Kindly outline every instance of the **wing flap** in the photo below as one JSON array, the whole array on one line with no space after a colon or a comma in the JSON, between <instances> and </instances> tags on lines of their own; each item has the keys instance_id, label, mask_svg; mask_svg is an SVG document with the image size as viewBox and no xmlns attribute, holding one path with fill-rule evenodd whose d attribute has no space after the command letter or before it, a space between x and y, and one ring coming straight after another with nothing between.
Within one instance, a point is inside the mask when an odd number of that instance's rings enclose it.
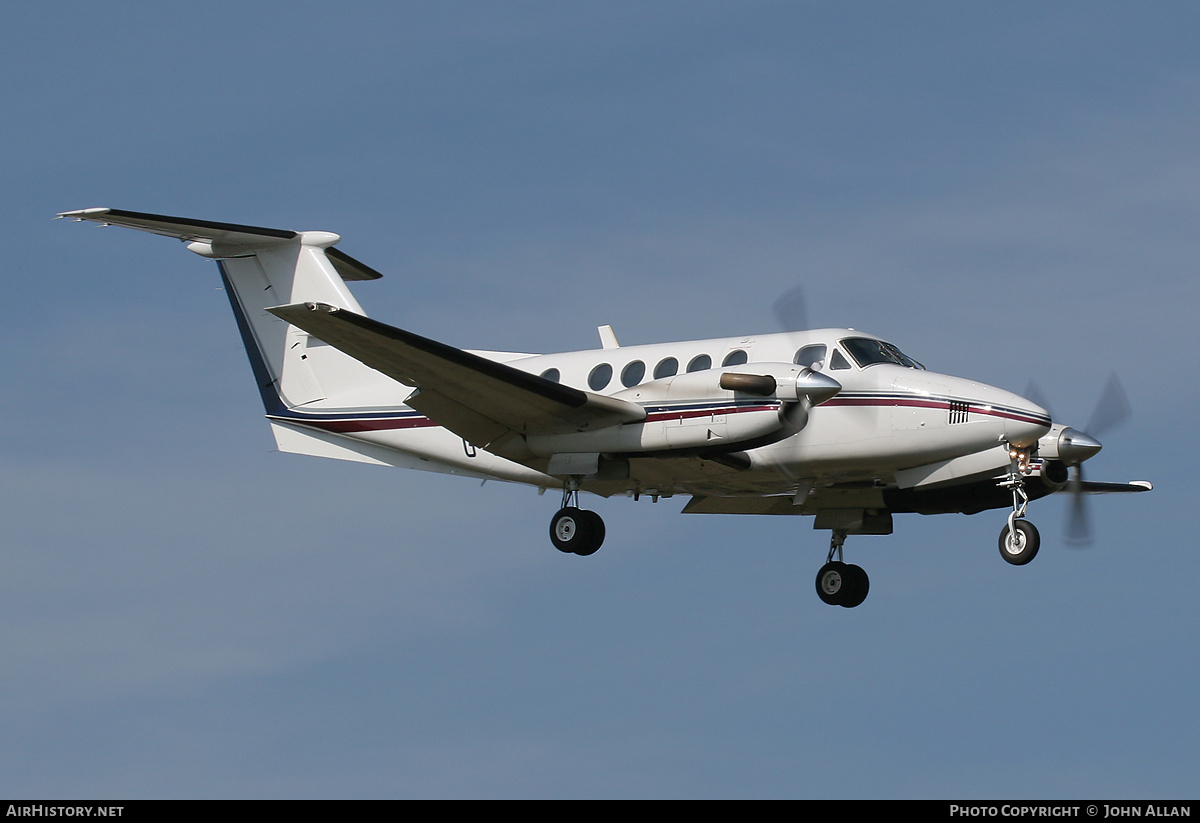
<instances>
[{"instance_id":1,"label":"wing flap","mask_svg":"<svg viewBox=\"0 0 1200 823\"><path fill-rule=\"evenodd\" d=\"M584 431L645 419L645 410L636 404L578 390L351 312L321 303L303 303L267 309L273 314L399 382L419 389L405 402L445 428L484 448L513 434L558 433Z\"/></svg>"},{"instance_id":2,"label":"wing flap","mask_svg":"<svg viewBox=\"0 0 1200 823\"><path fill-rule=\"evenodd\" d=\"M773 496L767 497L757 496L723 497L699 495L692 497L683 509L681 513L722 514L786 515L799 515L812 514L809 510L795 504L790 496Z\"/></svg>"}]
</instances>

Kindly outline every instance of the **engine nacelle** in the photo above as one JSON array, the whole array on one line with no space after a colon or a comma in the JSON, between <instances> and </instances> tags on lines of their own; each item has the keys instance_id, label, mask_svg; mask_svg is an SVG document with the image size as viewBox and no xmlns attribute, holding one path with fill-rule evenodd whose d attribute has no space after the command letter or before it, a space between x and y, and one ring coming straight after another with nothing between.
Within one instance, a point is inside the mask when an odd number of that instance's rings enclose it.
<instances>
[{"instance_id":1,"label":"engine nacelle","mask_svg":"<svg viewBox=\"0 0 1200 823\"><path fill-rule=\"evenodd\" d=\"M836 380L808 368L782 363L756 363L743 365L735 370L722 370L718 385L725 389L757 396L773 396L785 401L794 402L804 401L809 407L821 404L836 395L842 387Z\"/></svg>"},{"instance_id":2,"label":"engine nacelle","mask_svg":"<svg viewBox=\"0 0 1200 823\"><path fill-rule=\"evenodd\" d=\"M732 393L757 397L770 397L787 402L807 401L810 406L815 406L831 398L841 390L841 384L824 374L791 363L757 362L676 375L648 382L617 393L613 397L645 405L658 401L669 402L726 398Z\"/></svg>"},{"instance_id":3,"label":"engine nacelle","mask_svg":"<svg viewBox=\"0 0 1200 823\"><path fill-rule=\"evenodd\" d=\"M747 400L731 398L723 402L701 401L647 406L647 417L643 421L607 427L595 431L528 435L527 442L532 452L544 456L573 452L618 454L718 448L770 438L785 428L784 404L777 399Z\"/></svg>"},{"instance_id":4,"label":"engine nacelle","mask_svg":"<svg viewBox=\"0 0 1200 823\"><path fill-rule=\"evenodd\" d=\"M758 363L682 374L651 381L617 393L612 397L642 405L648 414L643 421L607 427L593 431L527 435L528 447L536 454L588 453L627 454L661 451L723 449L737 445L770 442L795 433L806 423L808 408L832 397L842 388L835 380L806 368L784 363Z\"/></svg>"}]
</instances>

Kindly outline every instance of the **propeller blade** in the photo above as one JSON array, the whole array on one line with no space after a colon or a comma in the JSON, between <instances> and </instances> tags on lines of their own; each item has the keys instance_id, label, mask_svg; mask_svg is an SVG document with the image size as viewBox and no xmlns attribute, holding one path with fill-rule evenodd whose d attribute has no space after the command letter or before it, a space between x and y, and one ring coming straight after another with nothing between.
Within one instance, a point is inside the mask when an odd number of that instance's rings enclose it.
<instances>
[{"instance_id":1,"label":"propeller blade","mask_svg":"<svg viewBox=\"0 0 1200 823\"><path fill-rule=\"evenodd\" d=\"M1128 397L1115 373L1112 373L1099 399L1090 419L1086 430L1088 434L1096 437L1128 420L1132 413Z\"/></svg>"},{"instance_id":2,"label":"propeller blade","mask_svg":"<svg viewBox=\"0 0 1200 823\"><path fill-rule=\"evenodd\" d=\"M1089 509L1083 490L1083 471L1081 465L1075 465L1072 470L1072 476L1069 486L1071 497L1067 528L1065 539L1068 544L1075 547L1087 547L1093 541Z\"/></svg>"},{"instance_id":3,"label":"propeller blade","mask_svg":"<svg viewBox=\"0 0 1200 823\"><path fill-rule=\"evenodd\" d=\"M1054 417L1052 409L1039 387L1030 379L1025 391L1024 397L1049 412L1053 420Z\"/></svg>"},{"instance_id":4,"label":"propeller blade","mask_svg":"<svg viewBox=\"0 0 1200 823\"><path fill-rule=\"evenodd\" d=\"M802 331L811 328L808 324L806 301L803 288L799 286L795 286L782 294L774 303L774 312L782 330L787 331Z\"/></svg>"}]
</instances>

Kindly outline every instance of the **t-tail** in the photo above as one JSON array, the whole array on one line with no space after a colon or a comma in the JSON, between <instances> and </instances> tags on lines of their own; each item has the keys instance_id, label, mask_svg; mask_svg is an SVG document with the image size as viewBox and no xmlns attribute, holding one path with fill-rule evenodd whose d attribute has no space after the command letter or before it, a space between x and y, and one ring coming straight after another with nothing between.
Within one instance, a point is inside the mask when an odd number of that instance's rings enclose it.
<instances>
[{"instance_id":1,"label":"t-tail","mask_svg":"<svg viewBox=\"0 0 1200 823\"><path fill-rule=\"evenodd\" d=\"M175 238L185 243L188 250L217 262L268 416L299 422L310 414L322 416L338 409L359 409L399 404L411 390L267 311L271 307L310 302L325 304L361 315L365 314L348 288L345 281L378 279L383 275L334 248L340 235L322 231L292 231L100 208L63 212L59 217L125 227ZM307 449L285 448L290 451L318 452Z\"/></svg>"}]
</instances>

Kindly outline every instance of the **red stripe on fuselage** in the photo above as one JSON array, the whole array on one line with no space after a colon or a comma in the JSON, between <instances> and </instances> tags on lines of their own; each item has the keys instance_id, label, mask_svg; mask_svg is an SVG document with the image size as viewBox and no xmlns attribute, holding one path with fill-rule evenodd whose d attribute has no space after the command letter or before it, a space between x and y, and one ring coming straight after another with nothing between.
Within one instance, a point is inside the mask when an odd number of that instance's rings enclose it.
<instances>
[{"instance_id":1,"label":"red stripe on fuselage","mask_svg":"<svg viewBox=\"0 0 1200 823\"><path fill-rule=\"evenodd\" d=\"M894 397L836 397L823 403L822 406L883 406L927 408L941 410L950 410L951 401L919 398L906 396ZM966 401L953 401L965 405L965 412L1043 425L1051 425L1048 419L1012 410L1000 409L989 405Z\"/></svg>"}]
</instances>

